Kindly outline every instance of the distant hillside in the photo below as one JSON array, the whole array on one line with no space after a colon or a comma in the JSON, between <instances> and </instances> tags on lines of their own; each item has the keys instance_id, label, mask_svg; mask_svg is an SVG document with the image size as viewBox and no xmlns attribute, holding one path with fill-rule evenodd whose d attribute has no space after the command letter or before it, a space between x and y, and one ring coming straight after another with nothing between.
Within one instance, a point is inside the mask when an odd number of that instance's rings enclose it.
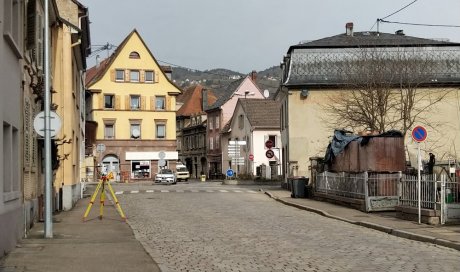
<instances>
[{"instance_id":1,"label":"distant hillside","mask_svg":"<svg viewBox=\"0 0 460 272\"><path fill-rule=\"evenodd\" d=\"M233 81L247 75L227 69L215 69L200 71L177 67L172 67L172 79L178 87L186 88L191 85L200 84L211 89L217 89L228 85ZM257 78L256 82L261 90L268 89L272 95L277 89L281 79L282 71L278 66L274 66L257 73Z\"/></svg>"}]
</instances>

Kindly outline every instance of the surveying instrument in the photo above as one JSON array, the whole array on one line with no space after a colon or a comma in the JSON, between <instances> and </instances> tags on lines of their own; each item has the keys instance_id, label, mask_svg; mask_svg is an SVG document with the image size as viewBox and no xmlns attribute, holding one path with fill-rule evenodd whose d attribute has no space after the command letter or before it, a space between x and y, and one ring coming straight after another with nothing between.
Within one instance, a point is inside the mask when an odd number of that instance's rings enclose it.
<instances>
[{"instance_id":1,"label":"surveying instrument","mask_svg":"<svg viewBox=\"0 0 460 272\"><path fill-rule=\"evenodd\" d=\"M86 221L86 219L99 192L100 192L100 210L99 219L102 220L103 216L103 209L105 205L106 191L107 187L112 197L115 202L116 208L120 215L123 220L126 221L126 218L111 185L110 186L110 181L113 177L112 171L111 173L110 171L109 175L102 175L92 196L85 213L83 217L83 221Z\"/></svg>"}]
</instances>

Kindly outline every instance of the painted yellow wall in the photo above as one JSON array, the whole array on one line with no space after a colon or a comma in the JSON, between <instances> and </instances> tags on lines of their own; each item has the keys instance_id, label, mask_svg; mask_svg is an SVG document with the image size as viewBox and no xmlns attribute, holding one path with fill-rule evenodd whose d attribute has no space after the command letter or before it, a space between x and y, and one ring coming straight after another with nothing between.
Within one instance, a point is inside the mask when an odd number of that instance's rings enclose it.
<instances>
[{"instance_id":1,"label":"painted yellow wall","mask_svg":"<svg viewBox=\"0 0 460 272\"><path fill-rule=\"evenodd\" d=\"M115 128L115 139L130 139L130 119L141 120L141 139L155 139L155 120L161 120L166 122L166 140L176 140L175 105L175 96L168 95L169 91L177 94L181 91L167 80L165 75L161 72L160 68L154 60L138 35L135 31L108 69L106 74L97 82L90 87L90 89L103 91L100 93L95 93L92 98L93 110L93 120L99 123L96 136L97 139L104 139L104 119L116 119ZM136 83L132 82L126 83L115 82L114 77L115 69L138 70L153 70L158 82L154 83ZM115 95L115 110L103 110L103 99L105 94L111 94ZM129 109L129 95L141 95L141 110L135 111ZM162 111L154 111L155 96L166 96L166 110ZM133 51L139 52L140 59L130 59L129 54Z\"/></svg>"},{"instance_id":2,"label":"painted yellow wall","mask_svg":"<svg viewBox=\"0 0 460 272\"><path fill-rule=\"evenodd\" d=\"M79 108L80 99L79 101L80 89L74 84L75 77L79 77L79 72L76 68L75 60L71 46L71 31L68 26L64 25L60 28L56 29L53 36L53 42L52 53L54 57L52 84L54 91L52 98L52 102L57 105L56 113L60 116L62 125L60 131L55 138L72 142L63 144L58 147L58 153L61 158L67 158L60 161L60 167L56 172L55 187L59 188L63 185L73 185L80 181L80 149L82 138L83 129L81 125Z\"/></svg>"},{"instance_id":3,"label":"painted yellow wall","mask_svg":"<svg viewBox=\"0 0 460 272\"><path fill-rule=\"evenodd\" d=\"M344 91L323 89L319 90L310 90L307 99L301 99L300 90L290 90L291 95L287 96L289 100L289 161L298 161L298 166L297 175L310 177L309 164L309 158L317 156L324 157L327 146L333 134L333 128L327 123L325 119L328 115L324 105L330 102L330 97L344 95ZM447 160L448 156L459 159L460 157L460 101L458 88L442 89L450 92L443 101L436 105L432 110L424 112L420 117L428 120L428 123L434 124L434 128L427 126L428 137L426 141L421 144L421 148L424 153L422 157L427 158L427 152L433 152L436 156L437 160ZM406 158L412 160L416 153L416 145L412 140L409 132L405 141L407 149ZM430 90L419 90L425 92ZM419 125L425 125L421 123Z\"/></svg>"}]
</instances>

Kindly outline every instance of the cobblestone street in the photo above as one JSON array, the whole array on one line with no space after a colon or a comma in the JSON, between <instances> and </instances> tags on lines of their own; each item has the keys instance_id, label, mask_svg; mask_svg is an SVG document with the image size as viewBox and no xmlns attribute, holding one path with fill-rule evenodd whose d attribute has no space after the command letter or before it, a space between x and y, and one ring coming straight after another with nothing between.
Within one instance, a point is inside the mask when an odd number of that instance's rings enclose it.
<instances>
[{"instance_id":1,"label":"cobblestone street","mask_svg":"<svg viewBox=\"0 0 460 272\"><path fill-rule=\"evenodd\" d=\"M396 237L380 232L324 217L281 204L254 189L258 193L248 193L247 187L240 188L215 185L215 188L199 189L207 185L181 184L177 186L151 186L149 193L135 193L119 195L120 202L128 217L128 221L135 234L163 271L406 271L457 271L460 252L446 248ZM164 188L170 192L160 192Z\"/></svg>"}]
</instances>

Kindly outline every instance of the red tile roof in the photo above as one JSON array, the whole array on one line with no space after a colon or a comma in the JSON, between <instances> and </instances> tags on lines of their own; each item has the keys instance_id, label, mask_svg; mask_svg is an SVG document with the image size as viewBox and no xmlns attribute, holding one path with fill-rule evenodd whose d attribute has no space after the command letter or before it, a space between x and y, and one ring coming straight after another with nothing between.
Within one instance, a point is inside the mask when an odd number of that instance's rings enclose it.
<instances>
[{"instance_id":1,"label":"red tile roof","mask_svg":"<svg viewBox=\"0 0 460 272\"><path fill-rule=\"evenodd\" d=\"M177 116L190 116L196 114L204 114L203 106L202 101L203 86L199 85L195 85L190 87L177 97L177 101L184 103L181 108L177 112ZM213 104L217 99L212 90L206 89L207 96L208 106Z\"/></svg>"}]
</instances>

